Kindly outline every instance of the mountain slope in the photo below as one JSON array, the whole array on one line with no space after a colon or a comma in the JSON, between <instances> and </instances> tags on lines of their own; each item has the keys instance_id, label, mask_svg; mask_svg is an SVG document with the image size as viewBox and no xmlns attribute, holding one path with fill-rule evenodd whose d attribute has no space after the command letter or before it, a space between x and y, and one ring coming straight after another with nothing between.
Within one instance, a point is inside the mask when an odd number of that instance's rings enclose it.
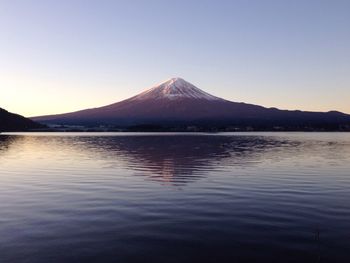
<instances>
[{"instance_id":1,"label":"mountain slope","mask_svg":"<svg viewBox=\"0 0 350 263\"><path fill-rule=\"evenodd\" d=\"M173 78L138 95L117 103L98 108L90 109L64 114L36 117L31 119L45 123L52 124L97 125L110 125L127 126L147 124L165 125L169 126L184 125L196 125L215 126L219 125L232 126L243 126L264 127L268 129L269 127L278 126L300 127L305 126L316 127L327 126L335 128L341 125L348 125L350 122L350 116L339 112L310 112L279 110L274 108L267 108L260 106L250 104L233 102L222 99L209 94L199 89L191 84L180 78Z\"/></svg>"},{"instance_id":2,"label":"mountain slope","mask_svg":"<svg viewBox=\"0 0 350 263\"><path fill-rule=\"evenodd\" d=\"M44 126L24 117L16 114L11 113L1 108L0 109L0 132L9 131L26 131L32 129L42 128Z\"/></svg>"}]
</instances>

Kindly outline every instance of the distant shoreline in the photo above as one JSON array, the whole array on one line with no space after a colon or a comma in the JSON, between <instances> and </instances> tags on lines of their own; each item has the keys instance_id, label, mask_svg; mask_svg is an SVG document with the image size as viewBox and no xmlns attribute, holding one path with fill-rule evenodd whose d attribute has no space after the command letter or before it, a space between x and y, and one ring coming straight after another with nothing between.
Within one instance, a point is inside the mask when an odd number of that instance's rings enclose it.
<instances>
[{"instance_id":1,"label":"distant shoreline","mask_svg":"<svg viewBox=\"0 0 350 263\"><path fill-rule=\"evenodd\" d=\"M115 131L111 130L107 131L85 130L39 130L41 131L35 130L27 130L25 131L0 131L0 135L12 134L21 133L26 133L30 134L39 133L77 133L111 133L109 134L116 133L124 134L129 133L147 133L168 134L172 133L187 134L198 134L202 133L207 134L215 134L222 133L220 134L239 133L292 133L346 133L350 132L349 130L291 130L266 130L234 131L140 131L130 131L126 130L122 131Z\"/></svg>"}]
</instances>

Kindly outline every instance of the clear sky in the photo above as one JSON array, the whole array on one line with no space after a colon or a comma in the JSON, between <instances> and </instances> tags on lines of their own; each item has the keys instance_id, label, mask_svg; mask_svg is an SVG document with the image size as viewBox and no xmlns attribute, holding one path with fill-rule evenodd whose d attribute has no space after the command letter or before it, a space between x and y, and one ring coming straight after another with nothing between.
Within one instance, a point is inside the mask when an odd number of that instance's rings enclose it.
<instances>
[{"instance_id":1,"label":"clear sky","mask_svg":"<svg viewBox=\"0 0 350 263\"><path fill-rule=\"evenodd\" d=\"M337 110L350 113L350 1L332 0L274 0L211 1L201 0L128 0L122 1L54 0L0 0L0 107L27 116L60 113L110 104L132 96L170 77L181 77L211 94L234 101L242 101L270 107L320 111Z\"/></svg>"}]
</instances>

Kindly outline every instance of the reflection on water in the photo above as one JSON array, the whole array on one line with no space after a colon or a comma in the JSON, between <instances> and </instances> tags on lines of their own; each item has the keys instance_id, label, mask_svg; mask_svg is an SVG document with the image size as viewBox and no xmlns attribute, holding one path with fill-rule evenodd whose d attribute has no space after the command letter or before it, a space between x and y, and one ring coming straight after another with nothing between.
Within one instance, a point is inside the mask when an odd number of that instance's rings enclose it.
<instances>
[{"instance_id":1,"label":"reflection on water","mask_svg":"<svg viewBox=\"0 0 350 263\"><path fill-rule=\"evenodd\" d=\"M37 154L37 149L48 151L69 153L71 155L87 155L91 158L95 157L105 162L104 167L118 168L123 162L123 166L148 177L162 182L185 183L192 181L205 175L212 170L224 170L227 164L242 166L259 162L259 158L267 158L267 152L270 158L274 158L277 150L298 147L301 142L288 140L281 138L276 138L257 136L215 136L211 135L191 136L185 134L168 136L156 135L141 135L133 134L133 136L72 136L68 137L62 136L33 137L29 136L0 136L0 154L14 144L12 151L22 151L19 147L28 147L33 154Z\"/></svg>"},{"instance_id":2,"label":"reflection on water","mask_svg":"<svg viewBox=\"0 0 350 263\"><path fill-rule=\"evenodd\" d=\"M0 185L0 262L146 262L251 262L319 262L349 262L350 219L350 175L350 135L338 133L283 133L221 134L21 134L0 136L0 162L1 166Z\"/></svg>"},{"instance_id":3,"label":"reflection on water","mask_svg":"<svg viewBox=\"0 0 350 263\"><path fill-rule=\"evenodd\" d=\"M266 138L254 138L215 136L161 136L133 136L92 138L84 139L84 151L99 153L104 160L108 160L111 167L113 167L116 156L120 160L124 160L124 165L138 174L142 174L152 179L164 182L170 182L178 184L190 182L205 175L213 169L225 169L221 164L230 159L240 165L244 162L252 162L259 157L258 155L259 151L268 151L284 145L293 145L293 143L282 141L270 140Z\"/></svg>"}]
</instances>

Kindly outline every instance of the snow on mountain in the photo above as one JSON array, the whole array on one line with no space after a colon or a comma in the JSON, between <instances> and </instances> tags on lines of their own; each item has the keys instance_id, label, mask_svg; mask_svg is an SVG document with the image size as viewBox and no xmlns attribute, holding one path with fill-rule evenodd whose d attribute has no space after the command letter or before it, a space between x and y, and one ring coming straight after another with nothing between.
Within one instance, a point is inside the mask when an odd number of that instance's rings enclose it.
<instances>
[{"instance_id":1,"label":"snow on mountain","mask_svg":"<svg viewBox=\"0 0 350 263\"><path fill-rule=\"evenodd\" d=\"M150 89L143 92L135 97L131 98L131 100L137 100L160 99L170 99L170 100L186 98L194 99L215 100L223 100L223 99L216 97L201 90L190 83L181 78L172 78Z\"/></svg>"},{"instance_id":2,"label":"snow on mountain","mask_svg":"<svg viewBox=\"0 0 350 263\"><path fill-rule=\"evenodd\" d=\"M318 127L337 130L341 125L350 126L350 115L334 112L325 113L319 112L311 112L280 110L273 108L267 108L257 105L234 102L219 98L209 94L180 78L173 78L140 94L125 100L108 105L96 108L82 110L63 114L35 117L31 119L47 124L101 126L127 126L151 124L170 126L201 125L207 127L215 126L252 127L259 129L271 129L274 127L286 127L292 130L298 130L304 127Z\"/></svg>"}]
</instances>

